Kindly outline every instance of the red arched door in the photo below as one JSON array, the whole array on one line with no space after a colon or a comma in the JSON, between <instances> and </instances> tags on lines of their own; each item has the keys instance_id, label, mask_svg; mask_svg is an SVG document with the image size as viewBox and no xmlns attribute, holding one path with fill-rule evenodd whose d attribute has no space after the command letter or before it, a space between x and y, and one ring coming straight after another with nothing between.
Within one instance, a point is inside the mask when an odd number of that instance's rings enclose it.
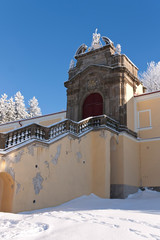
<instances>
[{"instance_id":1,"label":"red arched door","mask_svg":"<svg viewBox=\"0 0 160 240\"><path fill-rule=\"evenodd\" d=\"M82 118L84 119L91 116L95 116L102 115L103 113L103 101L102 96L98 93L93 93L89 95L85 100L83 104L83 109Z\"/></svg>"}]
</instances>

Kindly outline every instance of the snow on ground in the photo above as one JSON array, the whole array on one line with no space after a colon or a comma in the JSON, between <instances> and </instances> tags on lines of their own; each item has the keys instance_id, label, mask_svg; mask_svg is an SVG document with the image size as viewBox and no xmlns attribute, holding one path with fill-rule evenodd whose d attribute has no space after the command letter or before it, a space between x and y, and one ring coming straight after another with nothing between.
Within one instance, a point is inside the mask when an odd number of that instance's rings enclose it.
<instances>
[{"instance_id":1,"label":"snow on ground","mask_svg":"<svg viewBox=\"0 0 160 240\"><path fill-rule=\"evenodd\" d=\"M16 214L4 213L0 213L0 239L33 240L65 240L101 240L105 239L112 240L127 240L138 239L160 240L160 193L148 190L145 190L129 196L128 199L102 199L92 194L89 196L83 196L66 203L57 207Z\"/></svg>"}]
</instances>

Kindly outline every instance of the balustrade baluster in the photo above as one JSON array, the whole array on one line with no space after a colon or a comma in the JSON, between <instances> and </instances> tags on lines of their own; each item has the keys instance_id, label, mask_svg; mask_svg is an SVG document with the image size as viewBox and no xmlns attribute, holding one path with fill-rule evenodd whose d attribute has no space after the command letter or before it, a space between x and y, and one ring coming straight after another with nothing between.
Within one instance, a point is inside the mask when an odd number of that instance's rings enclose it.
<instances>
[{"instance_id":1,"label":"balustrade baluster","mask_svg":"<svg viewBox=\"0 0 160 240\"><path fill-rule=\"evenodd\" d=\"M49 134L49 138L52 138L53 136L53 129L52 127Z\"/></svg>"},{"instance_id":2,"label":"balustrade baluster","mask_svg":"<svg viewBox=\"0 0 160 240\"><path fill-rule=\"evenodd\" d=\"M9 137L7 136L5 143L5 148L7 148L9 143Z\"/></svg>"},{"instance_id":3,"label":"balustrade baluster","mask_svg":"<svg viewBox=\"0 0 160 240\"><path fill-rule=\"evenodd\" d=\"M43 139L43 134L41 129L39 129L39 138L42 139Z\"/></svg>"},{"instance_id":4,"label":"balustrade baluster","mask_svg":"<svg viewBox=\"0 0 160 240\"><path fill-rule=\"evenodd\" d=\"M53 133L53 137L57 136L56 135L56 127L54 127Z\"/></svg>"},{"instance_id":5,"label":"balustrade baluster","mask_svg":"<svg viewBox=\"0 0 160 240\"><path fill-rule=\"evenodd\" d=\"M9 146L12 146L13 144L13 139L11 134L9 137Z\"/></svg>"},{"instance_id":6,"label":"balustrade baluster","mask_svg":"<svg viewBox=\"0 0 160 240\"><path fill-rule=\"evenodd\" d=\"M16 145L18 141L17 140L17 135L16 132L13 136L13 145Z\"/></svg>"},{"instance_id":7,"label":"balustrade baluster","mask_svg":"<svg viewBox=\"0 0 160 240\"><path fill-rule=\"evenodd\" d=\"M25 139L25 135L23 130L21 134L22 138L22 141L26 140Z\"/></svg>"}]
</instances>

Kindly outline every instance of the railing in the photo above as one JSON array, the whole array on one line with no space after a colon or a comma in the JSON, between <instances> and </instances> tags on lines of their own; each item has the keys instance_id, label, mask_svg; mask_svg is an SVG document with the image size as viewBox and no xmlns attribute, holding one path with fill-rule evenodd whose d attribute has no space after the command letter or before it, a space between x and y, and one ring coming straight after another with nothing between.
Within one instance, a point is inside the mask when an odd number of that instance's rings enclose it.
<instances>
[{"instance_id":1,"label":"railing","mask_svg":"<svg viewBox=\"0 0 160 240\"><path fill-rule=\"evenodd\" d=\"M113 131L117 133L119 133L123 131L126 132L134 137L138 137L136 133L130 130L125 126L120 124L116 121L111 118L106 116L107 115L100 115L102 116L90 117L79 122L75 122L71 120L67 119L63 121L57 123L49 127L45 127L37 124L31 124L27 126L22 127L18 129L10 131L6 133L0 133L0 149L8 149L24 142L35 139L37 140L46 141L44 142L49 141L65 134L68 133L78 136L88 131L104 127Z\"/></svg>"}]
</instances>

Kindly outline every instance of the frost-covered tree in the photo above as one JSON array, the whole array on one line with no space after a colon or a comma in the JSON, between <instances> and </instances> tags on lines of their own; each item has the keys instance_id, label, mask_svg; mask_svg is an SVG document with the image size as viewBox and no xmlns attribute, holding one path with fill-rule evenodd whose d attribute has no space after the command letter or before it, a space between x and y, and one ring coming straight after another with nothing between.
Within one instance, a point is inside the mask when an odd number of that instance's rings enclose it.
<instances>
[{"instance_id":1,"label":"frost-covered tree","mask_svg":"<svg viewBox=\"0 0 160 240\"><path fill-rule=\"evenodd\" d=\"M24 102L24 97L19 90L15 95L15 109L16 119L24 119L29 117L29 113L28 115Z\"/></svg>"},{"instance_id":2,"label":"frost-covered tree","mask_svg":"<svg viewBox=\"0 0 160 240\"><path fill-rule=\"evenodd\" d=\"M0 99L0 122L2 123L7 122L8 118L7 120L7 108L8 102L7 98L8 96L4 93Z\"/></svg>"},{"instance_id":3,"label":"frost-covered tree","mask_svg":"<svg viewBox=\"0 0 160 240\"><path fill-rule=\"evenodd\" d=\"M150 92L160 90L160 61L157 63L156 63L153 61L148 64L147 70L140 75L140 78L143 83L145 87L147 87L148 92Z\"/></svg>"},{"instance_id":4,"label":"frost-covered tree","mask_svg":"<svg viewBox=\"0 0 160 240\"><path fill-rule=\"evenodd\" d=\"M8 100L7 113L7 119L8 123L9 121L13 121L16 120L16 116L15 103L12 97Z\"/></svg>"},{"instance_id":5,"label":"frost-covered tree","mask_svg":"<svg viewBox=\"0 0 160 240\"><path fill-rule=\"evenodd\" d=\"M19 90L15 95L13 100L12 96L8 101L8 96L4 93L0 99L0 123L3 123L17 120L21 119L25 119L30 117L34 117L42 115L40 107L38 105L38 101L34 96L33 98L29 100L29 107L30 108L26 109L23 95L22 95Z\"/></svg>"},{"instance_id":6,"label":"frost-covered tree","mask_svg":"<svg viewBox=\"0 0 160 240\"><path fill-rule=\"evenodd\" d=\"M28 113L30 117L34 117L42 115L41 112L41 110L39 106L37 105L39 104L37 99L34 97L31 99L30 99L28 103L29 103Z\"/></svg>"}]
</instances>

